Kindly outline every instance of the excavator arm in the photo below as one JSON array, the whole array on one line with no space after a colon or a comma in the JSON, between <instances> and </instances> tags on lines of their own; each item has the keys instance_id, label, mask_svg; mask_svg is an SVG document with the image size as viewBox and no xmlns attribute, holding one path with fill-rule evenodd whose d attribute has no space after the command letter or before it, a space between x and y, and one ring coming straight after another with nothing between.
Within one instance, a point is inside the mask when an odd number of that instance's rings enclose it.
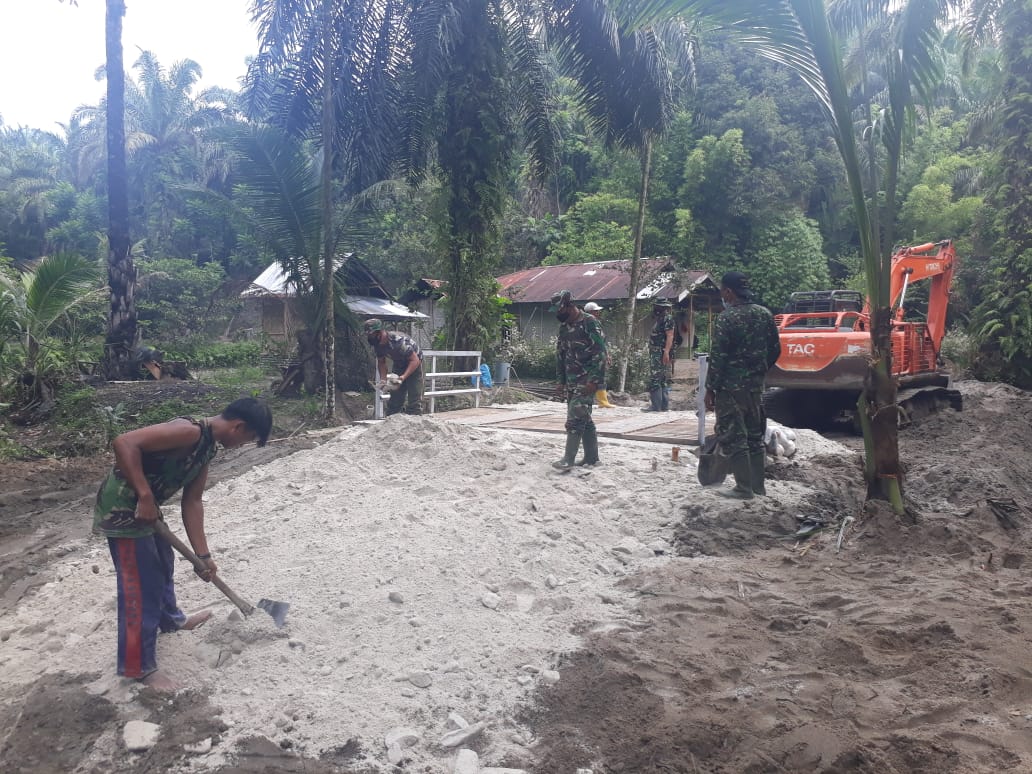
<instances>
[{"instance_id":1,"label":"excavator arm","mask_svg":"<svg viewBox=\"0 0 1032 774\"><path fill-rule=\"evenodd\" d=\"M894 257L891 271L890 300L897 321L903 321L905 294L910 284L927 279L931 279L926 325L937 353L945 334L947 309L950 289L956 265L955 249L951 240L926 244L902 249Z\"/></svg>"}]
</instances>

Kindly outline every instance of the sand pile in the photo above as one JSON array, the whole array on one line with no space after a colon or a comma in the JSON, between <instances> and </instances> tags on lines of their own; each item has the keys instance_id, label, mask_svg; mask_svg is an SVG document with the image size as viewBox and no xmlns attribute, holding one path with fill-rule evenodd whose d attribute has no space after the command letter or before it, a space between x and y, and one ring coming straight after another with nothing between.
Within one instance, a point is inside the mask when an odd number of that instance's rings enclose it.
<instances>
[{"instance_id":1,"label":"sand pile","mask_svg":"<svg viewBox=\"0 0 1032 774\"><path fill-rule=\"evenodd\" d=\"M561 654L578 648L586 631L633 625L635 602L619 584L628 573L665 562L671 531L685 501L717 503L720 498L696 487L692 456L675 465L658 445L603 441L604 467L558 474L547 464L559 456L560 436L491 431L434 420L400 416L376 425L350 428L327 444L254 469L210 489L205 495L209 540L224 581L253 603L260 597L291 602L287 627L278 631L264 612L242 621L215 589L197 581L183 561L176 581L184 610L214 604L216 618L198 632L162 636L159 648L160 665L190 685L209 692L228 728L207 755L192 759L192 771L223 765L238 740L259 734L293 750L314 756L357 739L368 764L386 767L385 733L402 725L416 730L421 740L407 752L414 763L439 767L454 752L440 745L450 711L487 726L478 743L484 765L530 759L530 737L514 715L533 689L562 678L553 668ZM131 709L135 689L114 677L114 584L105 542L94 538L51 567L56 576L2 625L8 641L1 654L5 682L29 684L54 669L102 674L94 690ZM801 501L806 493L798 483L774 481L779 507ZM800 443L800 461L816 447L838 451L816 436ZM95 756L112 755L116 743L96 745ZM169 522L178 527L177 509L168 509Z\"/></svg>"}]
</instances>

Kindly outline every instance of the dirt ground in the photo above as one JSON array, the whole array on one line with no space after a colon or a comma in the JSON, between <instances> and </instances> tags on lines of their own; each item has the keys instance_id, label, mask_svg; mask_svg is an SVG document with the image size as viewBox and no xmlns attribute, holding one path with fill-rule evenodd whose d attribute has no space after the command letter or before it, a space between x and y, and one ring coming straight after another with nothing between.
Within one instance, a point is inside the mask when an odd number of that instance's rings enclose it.
<instances>
[{"instance_id":1,"label":"dirt ground","mask_svg":"<svg viewBox=\"0 0 1032 774\"><path fill-rule=\"evenodd\" d=\"M965 411L940 413L901 433L910 514L901 520L879 506L863 509L858 456L774 462L770 477L814 489L803 505L789 508L776 497L723 509L706 508L691 489L670 488L679 515L668 527L679 557L621 581L639 603L624 625L583 624L583 647L561 662L562 681L538 689L522 712L533 735L533 760L510 761L536 774L569 774L589 766L594 774L823 772L910 773L1032 772L1032 609L1030 501L1032 470L1025 447L1032 428L1031 396L1004 386L964 382ZM0 468L0 648L9 636L2 617L33 591L48 563L67 555L88 531L88 510L95 487L111 460L101 457L7 463ZM21 773L82 772L87 751L118 717L113 703L89 690L97 674L58 674L37 682L26 696L0 695L0 770ZM182 743L225 731L219 709L198 691L186 691L171 699L142 695L167 732L148 754L120 757L117 772L161 772L183 765ZM357 772L350 742L313 760L257 737L244 745L226 772ZM297 435L257 450L220 455L212 469L212 483L233 477L253 464L316 445L321 437ZM793 537L803 519L830 524L807 541Z\"/></svg>"}]
</instances>

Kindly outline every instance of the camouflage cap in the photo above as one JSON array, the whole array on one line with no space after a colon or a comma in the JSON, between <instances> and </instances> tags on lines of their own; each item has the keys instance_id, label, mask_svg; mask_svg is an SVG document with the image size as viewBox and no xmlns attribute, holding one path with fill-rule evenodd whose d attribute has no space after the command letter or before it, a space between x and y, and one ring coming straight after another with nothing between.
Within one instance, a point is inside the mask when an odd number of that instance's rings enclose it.
<instances>
[{"instance_id":1,"label":"camouflage cap","mask_svg":"<svg viewBox=\"0 0 1032 774\"><path fill-rule=\"evenodd\" d=\"M672 302L668 299L660 298L653 301L653 307L672 307Z\"/></svg>"},{"instance_id":2,"label":"camouflage cap","mask_svg":"<svg viewBox=\"0 0 1032 774\"><path fill-rule=\"evenodd\" d=\"M364 325L364 329L366 333L383 330L384 329L384 325L383 321L377 318L370 318L365 321Z\"/></svg>"},{"instance_id":3,"label":"camouflage cap","mask_svg":"<svg viewBox=\"0 0 1032 774\"><path fill-rule=\"evenodd\" d=\"M555 312L562 306L571 302L572 295L570 290L562 290L552 295L551 300L551 305L549 311Z\"/></svg>"}]
</instances>

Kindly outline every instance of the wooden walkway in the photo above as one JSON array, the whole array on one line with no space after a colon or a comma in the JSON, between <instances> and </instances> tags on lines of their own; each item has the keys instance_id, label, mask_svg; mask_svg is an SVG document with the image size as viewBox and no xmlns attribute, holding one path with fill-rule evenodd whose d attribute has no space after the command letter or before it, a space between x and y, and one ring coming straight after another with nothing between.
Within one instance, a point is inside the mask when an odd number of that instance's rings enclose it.
<instances>
[{"instance_id":1,"label":"wooden walkway","mask_svg":"<svg viewBox=\"0 0 1032 774\"><path fill-rule=\"evenodd\" d=\"M607 415L607 410L596 408L592 415L601 437L680 445L698 445L698 426L696 414L690 412L673 411L662 413L639 412L634 414ZM436 413L435 417L442 420L468 425L546 433L565 433L565 411L519 411L503 408L483 407ZM712 434L714 417L709 413L706 418L706 435Z\"/></svg>"}]
</instances>

